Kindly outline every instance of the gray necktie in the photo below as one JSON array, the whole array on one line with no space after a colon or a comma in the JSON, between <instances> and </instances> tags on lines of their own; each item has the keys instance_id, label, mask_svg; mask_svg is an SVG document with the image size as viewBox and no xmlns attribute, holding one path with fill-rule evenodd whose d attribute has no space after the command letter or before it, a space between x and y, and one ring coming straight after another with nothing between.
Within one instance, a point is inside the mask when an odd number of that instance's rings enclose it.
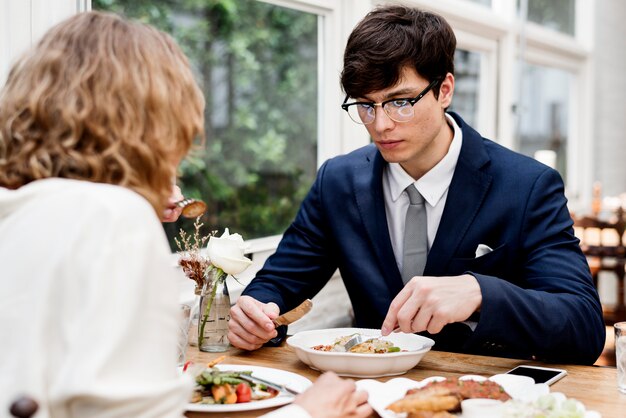
<instances>
[{"instance_id":1,"label":"gray necktie","mask_svg":"<svg viewBox=\"0 0 626 418\"><path fill-rule=\"evenodd\" d=\"M402 278L405 285L412 277L422 275L425 267L428 253L427 222L425 203L424 199L417 189L412 184L405 189L409 197L410 203L406 214L403 244Z\"/></svg>"}]
</instances>

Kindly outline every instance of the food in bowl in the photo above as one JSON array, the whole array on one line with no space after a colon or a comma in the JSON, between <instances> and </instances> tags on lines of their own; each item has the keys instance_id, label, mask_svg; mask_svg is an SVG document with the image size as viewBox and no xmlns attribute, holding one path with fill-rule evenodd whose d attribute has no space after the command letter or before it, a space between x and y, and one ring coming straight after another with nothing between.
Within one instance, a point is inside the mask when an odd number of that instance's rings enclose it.
<instances>
[{"instance_id":1,"label":"food in bowl","mask_svg":"<svg viewBox=\"0 0 626 418\"><path fill-rule=\"evenodd\" d=\"M351 335L338 337L332 344L324 345L317 345L310 348L320 351L349 352L353 353L374 354L382 354L402 351L399 347L395 346L393 342L379 338L370 338L361 343L354 346L347 350L346 349L346 343L355 336L361 334L353 334Z\"/></svg>"},{"instance_id":2,"label":"food in bowl","mask_svg":"<svg viewBox=\"0 0 626 418\"><path fill-rule=\"evenodd\" d=\"M400 347L401 351L384 353L360 353L316 350L311 347L319 345L331 345L339 338L355 334L359 334L369 338L379 338L381 334L381 329L349 328L333 328L327 329L301 331L287 339L287 344L294 349L298 358L313 369L321 371L332 371L342 376L351 377L367 378L399 375L416 366L434 344L433 340L416 334L400 333L393 333L383 338L393 343L394 347Z\"/></svg>"},{"instance_id":3,"label":"food in bowl","mask_svg":"<svg viewBox=\"0 0 626 418\"><path fill-rule=\"evenodd\" d=\"M506 401L511 399L502 386L495 382L488 380L477 381L473 380L460 380L456 378L448 378L441 381L431 382L420 388L408 390L403 398L389 405L387 409L397 413L408 413L408 418L427 416L436 413L438 418L453 417L451 413L461 411L461 401L468 399L491 399L499 401Z\"/></svg>"}]
</instances>

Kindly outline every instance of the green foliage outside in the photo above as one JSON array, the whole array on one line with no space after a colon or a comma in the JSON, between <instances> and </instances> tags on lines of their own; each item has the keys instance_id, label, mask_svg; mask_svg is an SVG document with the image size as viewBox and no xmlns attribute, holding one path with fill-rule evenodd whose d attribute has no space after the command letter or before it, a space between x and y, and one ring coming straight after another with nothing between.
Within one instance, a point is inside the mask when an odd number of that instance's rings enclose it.
<instances>
[{"instance_id":1,"label":"green foliage outside","mask_svg":"<svg viewBox=\"0 0 626 418\"><path fill-rule=\"evenodd\" d=\"M208 205L208 212L203 219L206 230L222 230L227 227L248 239L282 233L292 220L315 175L317 146L317 16L253 0L92 0L93 9L110 11L151 24L171 34L190 58L204 92L206 101L206 144L194 152L181 164L179 184L185 196L203 199ZM182 220L165 226L171 241L181 227L191 232L193 220Z\"/></svg>"}]
</instances>

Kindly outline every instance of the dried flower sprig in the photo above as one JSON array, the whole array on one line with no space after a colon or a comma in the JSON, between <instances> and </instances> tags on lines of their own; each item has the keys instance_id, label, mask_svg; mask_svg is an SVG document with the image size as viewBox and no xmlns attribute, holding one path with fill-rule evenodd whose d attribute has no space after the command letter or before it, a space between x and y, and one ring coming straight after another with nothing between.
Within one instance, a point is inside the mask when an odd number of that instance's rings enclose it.
<instances>
[{"instance_id":1,"label":"dried flower sprig","mask_svg":"<svg viewBox=\"0 0 626 418\"><path fill-rule=\"evenodd\" d=\"M196 282L195 289L195 293L199 295L204 284L204 280L205 272L211 264L208 256L202 254L202 249L207 240L217 232L213 231L208 235L202 236L200 230L204 224L200 222L200 216L194 222L194 233L190 235L181 229L179 232L180 241L178 237L173 238L179 250L180 259L178 263L182 268L185 275Z\"/></svg>"}]
</instances>

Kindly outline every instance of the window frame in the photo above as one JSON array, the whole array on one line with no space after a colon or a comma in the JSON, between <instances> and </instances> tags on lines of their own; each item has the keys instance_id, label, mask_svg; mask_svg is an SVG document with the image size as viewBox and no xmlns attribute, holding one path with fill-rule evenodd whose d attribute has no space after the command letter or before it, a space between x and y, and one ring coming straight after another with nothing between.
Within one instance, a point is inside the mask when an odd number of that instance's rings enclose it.
<instances>
[{"instance_id":1,"label":"window frame","mask_svg":"<svg viewBox=\"0 0 626 418\"><path fill-rule=\"evenodd\" d=\"M591 53L593 46L593 0L576 0L575 35L571 36L528 21L523 23L517 15L516 0L493 0L491 8L465 0L440 0L436 2L425 0L404 0L403 3L436 12L444 16L453 27L457 36L457 47L485 53L492 65L488 65L487 74L490 79L488 87L481 85L478 123L476 128L485 136L513 150L517 149L515 134L516 117L513 111L519 92L521 59L530 64L547 66L565 70L573 74L571 93L567 159L568 167L576 167L575 171L570 169L566 180L566 194L574 206L588 200L593 180L594 152L592 142L585 138L592 138L593 128L593 93L593 65ZM372 5L386 3L383 1L372 1ZM490 126L489 120L495 121L496 127ZM486 93L489 97L481 97Z\"/></svg>"},{"instance_id":2,"label":"window frame","mask_svg":"<svg viewBox=\"0 0 626 418\"><path fill-rule=\"evenodd\" d=\"M592 63L594 0L576 0L576 27L574 37L529 22L521 22L516 11L516 0L492 0L491 7L465 0L403 0L404 4L415 6L441 14L450 22L457 36L458 47L483 54L480 85L477 129L484 135L507 147L515 149L515 116L512 110L518 94L515 87L519 84L520 36L524 36L523 59L530 63L564 69L574 74L568 142L568 166L577 168L570 171L567 181L567 193L571 200L588 201L593 177L594 151L592 141L585 140L593 135L593 85L594 67ZM318 140L317 155L318 167L328 158L351 151L370 142L366 130L351 121L340 107L343 97L339 82L345 43L354 25L376 5L389 2L377 0L256 0L276 5L317 14L319 18L319 53ZM72 14L91 9L91 0L8 0L1 5L5 20L5 31L11 34L0 41L0 54L4 66L0 68L0 80L4 80L10 64L20 52L38 39L49 27ZM281 235L251 240L252 252L266 253L275 249Z\"/></svg>"},{"instance_id":3,"label":"window frame","mask_svg":"<svg viewBox=\"0 0 626 418\"><path fill-rule=\"evenodd\" d=\"M498 88L497 65L497 55L498 45L496 41L482 37L472 33L461 30L454 30L458 40L457 45L457 50L460 49L481 54L480 67L480 73L478 97L477 122L474 128L484 136L488 138L495 138L497 131L497 119L490 115L496 115L497 109L497 94Z\"/></svg>"}]
</instances>

